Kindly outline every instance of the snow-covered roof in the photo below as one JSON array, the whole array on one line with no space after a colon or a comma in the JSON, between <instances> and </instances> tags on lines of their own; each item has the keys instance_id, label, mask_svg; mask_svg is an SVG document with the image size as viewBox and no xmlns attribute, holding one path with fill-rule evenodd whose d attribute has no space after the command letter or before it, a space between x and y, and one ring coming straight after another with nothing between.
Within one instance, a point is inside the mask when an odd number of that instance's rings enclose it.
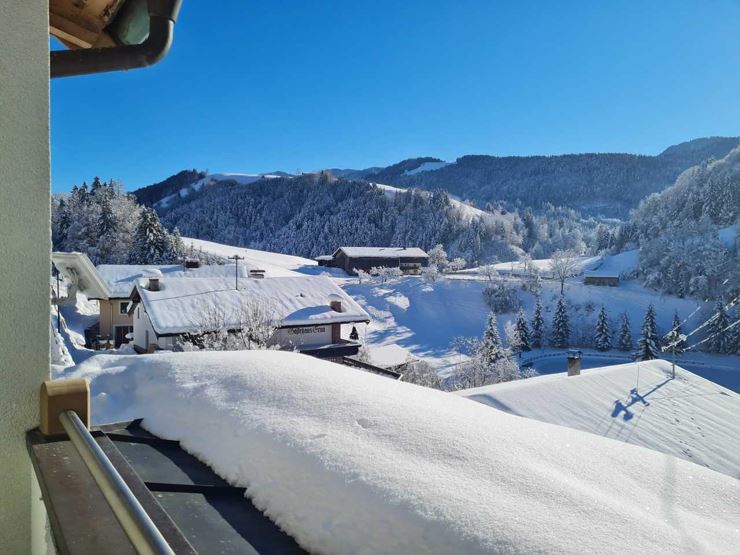
<instances>
[{"instance_id":1,"label":"snow-covered roof","mask_svg":"<svg viewBox=\"0 0 740 555\"><path fill-rule=\"evenodd\" d=\"M612 278L619 279L621 274L611 271L605 270L591 270L584 272L584 277L593 277Z\"/></svg>"},{"instance_id":2,"label":"snow-covered roof","mask_svg":"<svg viewBox=\"0 0 740 555\"><path fill-rule=\"evenodd\" d=\"M89 298L94 299L103 299L111 296L110 286L101 276L86 254L77 252L53 252L52 257L53 263L62 275L72 283L76 284L77 288Z\"/></svg>"},{"instance_id":3,"label":"snow-covered roof","mask_svg":"<svg viewBox=\"0 0 740 555\"><path fill-rule=\"evenodd\" d=\"M635 363L584 370L580 376L569 377L565 374L555 374L463 391L462 395L510 413L570 427L646 447L689 460L740 479L740 395L678 367L676 380L670 379L670 363L662 360L640 362L639 369Z\"/></svg>"},{"instance_id":4,"label":"snow-covered roof","mask_svg":"<svg viewBox=\"0 0 740 555\"><path fill-rule=\"evenodd\" d=\"M427 258L428 256L424 250L416 247L339 247L335 253L340 250L344 252L347 257L354 258L362 257L367 258Z\"/></svg>"},{"instance_id":5,"label":"snow-covered roof","mask_svg":"<svg viewBox=\"0 0 740 555\"><path fill-rule=\"evenodd\" d=\"M243 326L245 310L256 302L265 307L269 315L281 326L303 326L334 323L344 323L370 321L370 317L356 302L331 280L322 276L277 277L266 279L243 278L239 280L239 290L235 289L234 278L189 278L179 277L169 278L165 275L157 292L146 289L147 280L140 280L136 283L139 294L156 332L160 334L176 334L201 331L211 325L211 315L218 315L220 325L230 330ZM334 297L342 298L342 312L333 311L329 304Z\"/></svg>"},{"instance_id":6,"label":"snow-covered roof","mask_svg":"<svg viewBox=\"0 0 740 555\"><path fill-rule=\"evenodd\" d=\"M92 421L99 423L143 417L143 427L160 437L177 441L232 485L246 487L248 496L304 548L314 553L346 553L360 550L369 553L676 553L681 552L728 553L737 551L740 516L740 490L737 479L669 455L573 429L514 416L452 394L419 387L295 353L275 351L175 353L133 356L99 355L88 359L67 376L91 378ZM682 420L685 397L675 398L675 419Z\"/></svg>"},{"instance_id":7,"label":"snow-covered roof","mask_svg":"<svg viewBox=\"0 0 740 555\"><path fill-rule=\"evenodd\" d=\"M321 255L315 257L314 260L319 261L328 261L333 259L333 256L331 255Z\"/></svg>"},{"instance_id":8,"label":"snow-covered roof","mask_svg":"<svg viewBox=\"0 0 740 555\"><path fill-rule=\"evenodd\" d=\"M370 361L374 365L383 368L392 368L407 363L414 358L408 350L397 344L396 343L385 345L369 345L367 349Z\"/></svg>"},{"instance_id":9,"label":"snow-covered roof","mask_svg":"<svg viewBox=\"0 0 740 555\"><path fill-rule=\"evenodd\" d=\"M220 265L204 265L197 268L186 268L180 265L98 265L97 270L100 275L107 283L111 291L111 298L129 298L134 284L137 280L150 277L169 278L231 278L233 284L237 271L233 263ZM249 271L262 269L257 265L240 262L238 269L238 276L248 278Z\"/></svg>"}]
</instances>

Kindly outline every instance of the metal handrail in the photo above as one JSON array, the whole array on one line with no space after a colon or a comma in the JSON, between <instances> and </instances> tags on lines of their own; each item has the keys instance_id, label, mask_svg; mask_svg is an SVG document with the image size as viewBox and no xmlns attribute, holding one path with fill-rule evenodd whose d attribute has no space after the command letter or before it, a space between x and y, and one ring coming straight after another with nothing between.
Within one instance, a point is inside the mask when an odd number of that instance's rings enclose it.
<instances>
[{"instance_id":1,"label":"metal handrail","mask_svg":"<svg viewBox=\"0 0 740 555\"><path fill-rule=\"evenodd\" d=\"M59 418L63 427L94 479L137 552L141 554L174 554L174 552L144 509L79 417L74 411L68 410L60 413Z\"/></svg>"}]
</instances>

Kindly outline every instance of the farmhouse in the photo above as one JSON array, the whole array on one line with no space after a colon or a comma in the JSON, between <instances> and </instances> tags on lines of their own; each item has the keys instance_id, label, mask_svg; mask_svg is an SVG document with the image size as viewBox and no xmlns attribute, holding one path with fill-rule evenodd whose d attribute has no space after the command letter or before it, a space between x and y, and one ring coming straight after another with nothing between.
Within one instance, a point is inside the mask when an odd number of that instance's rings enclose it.
<instances>
[{"instance_id":1,"label":"farmhouse","mask_svg":"<svg viewBox=\"0 0 740 555\"><path fill-rule=\"evenodd\" d=\"M369 315L349 296L328 278L307 276L277 277L266 279L247 278L239 281L237 290L233 279L223 278L153 277L136 280L130 295L134 348L139 352L173 348L180 338L196 342L205 334L218 331L229 332L235 337L253 336L262 332L265 322L271 323L270 336L264 338L269 344L319 357L337 360L358 353L360 344L345 338L353 324L370 322Z\"/></svg>"},{"instance_id":2,"label":"farmhouse","mask_svg":"<svg viewBox=\"0 0 740 555\"><path fill-rule=\"evenodd\" d=\"M351 275L356 275L356 270L368 271L374 267L387 267L400 268L404 274L417 275L421 273L421 268L428 265L428 254L423 250L416 247L340 247L331 255L318 256L316 260L320 266L335 267L340 268Z\"/></svg>"}]
</instances>

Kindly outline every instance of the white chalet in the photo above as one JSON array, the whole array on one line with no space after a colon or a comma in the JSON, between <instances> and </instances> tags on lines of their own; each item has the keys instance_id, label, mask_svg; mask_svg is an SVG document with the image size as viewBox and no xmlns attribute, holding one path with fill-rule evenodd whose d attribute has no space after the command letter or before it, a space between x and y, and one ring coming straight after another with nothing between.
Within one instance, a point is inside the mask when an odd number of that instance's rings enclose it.
<instances>
[{"instance_id":1,"label":"white chalet","mask_svg":"<svg viewBox=\"0 0 740 555\"><path fill-rule=\"evenodd\" d=\"M169 277L165 274L137 280L130 295L132 304L129 310L133 323L133 344L137 352L148 352L159 349L171 349L178 338L220 330L236 331L244 328L249 309L259 305L278 328L269 342L285 349L294 350L322 358L336 359L357 354L360 344L343 338L342 326L369 322L370 317L352 298L328 278L309 276L275 277L267 279L247 278L238 280L238 290L233 278Z\"/></svg>"}]
</instances>

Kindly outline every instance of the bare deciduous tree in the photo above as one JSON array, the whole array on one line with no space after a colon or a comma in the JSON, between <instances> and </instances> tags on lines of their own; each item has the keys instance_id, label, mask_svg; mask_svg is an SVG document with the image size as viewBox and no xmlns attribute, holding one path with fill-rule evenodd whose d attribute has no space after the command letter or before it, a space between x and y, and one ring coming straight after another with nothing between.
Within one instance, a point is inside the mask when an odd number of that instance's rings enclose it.
<instances>
[{"instance_id":1,"label":"bare deciduous tree","mask_svg":"<svg viewBox=\"0 0 740 555\"><path fill-rule=\"evenodd\" d=\"M560 294L563 296L565 280L573 276L577 273L577 254L572 250L557 250L551 257L549 268L553 275L553 277L559 280L561 287Z\"/></svg>"}]
</instances>

